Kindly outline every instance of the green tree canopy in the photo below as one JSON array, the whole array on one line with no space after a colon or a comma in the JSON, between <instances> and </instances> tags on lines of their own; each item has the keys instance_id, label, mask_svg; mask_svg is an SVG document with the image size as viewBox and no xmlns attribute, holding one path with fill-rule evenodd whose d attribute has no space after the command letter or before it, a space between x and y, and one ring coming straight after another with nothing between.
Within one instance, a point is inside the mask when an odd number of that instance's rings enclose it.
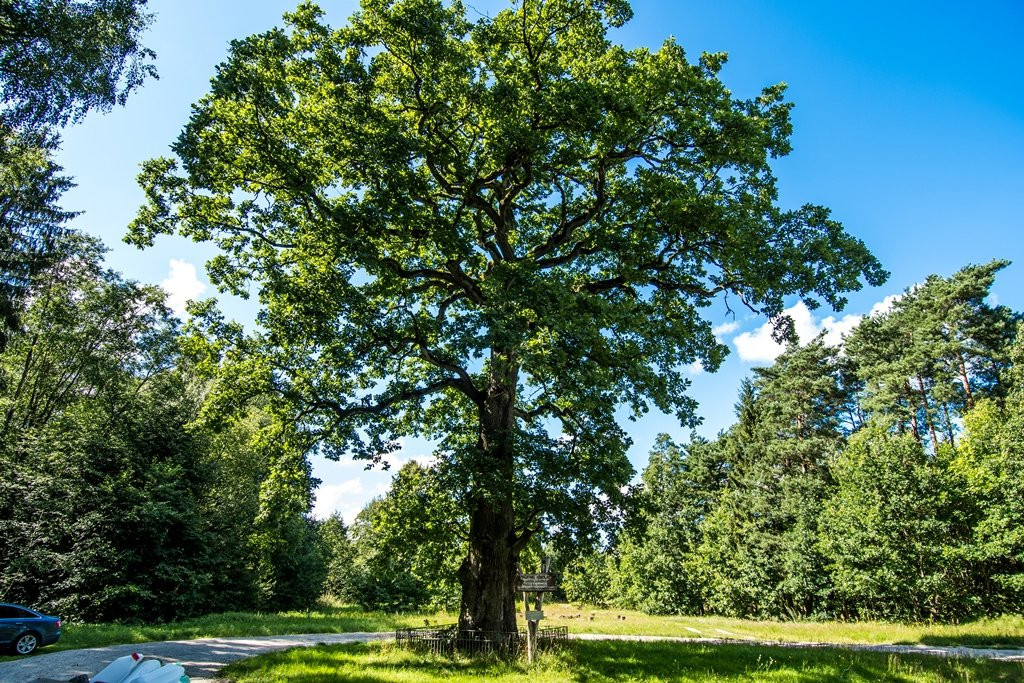
<instances>
[{"instance_id":1,"label":"green tree canopy","mask_svg":"<svg viewBox=\"0 0 1024 683\"><path fill-rule=\"evenodd\" d=\"M948 481L944 463L928 456L912 435L892 435L875 427L867 427L851 437L850 445L836 460L832 469L836 482L835 490L821 509L821 547L829 562L837 601L837 612L844 617L887 618L910 620L947 619L970 615L985 597L972 589L968 567L949 552L962 541L962 529L956 524L957 510L966 503Z\"/></svg>"},{"instance_id":2,"label":"green tree canopy","mask_svg":"<svg viewBox=\"0 0 1024 683\"><path fill-rule=\"evenodd\" d=\"M60 143L52 128L80 120L89 110L108 110L115 104L123 104L129 93L156 71L147 61L156 56L138 41L152 17L144 11L146 0L0 0L0 239L0 351L4 348L11 332L16 331L31 278L60 257L55 247L67 221L75 215L58 207L61 194L74 185L52 158Z\"/></svg>"},{"instance_id":3,"label":"green tree canopy","mask_svg":"<svg viewBox=\"0 0 1024 683\"><path fill-rule=\"evenodd\" d=\"M1008 363L1008 353L1018 316L1005 306L991 305L985 302L998 271L1010 264L997 259L985 265L969 265L947 278L932 274L920 285L907 290L890 311L865 319L851 332L846 348L858 375L865 385L865 408L887 424L901 431L909 430L918 440L930 439L933 452L938 450L941 436L949 445L954 442L956 417L974 405L976 398L1001 394L1000 376Z\"/></svg>"},{"instance_id":4,"label":"green tree canopy","mask_svg":"<svg viewBox=\"0 0 1024 683\"><path fill-rule=\"evenodd\" d=\"M643 472L637 512L616 542L617 571L613 577L609 597L618 604L657 613L702 613L705 609L704 563L698 552L702 539L701 525L716 508L731 465L725 460L724 441L708 442L692 434L689 444L677 445L666 434L660 434L650 454L648 465Z\"/></svg>"},{"instance_id":5,"label":"green tree canopy","mask_svg":"<svg viewBox=\"0 0 1024 683\"><path fill-rule=\"evenodd\" d=\"M237 41L175 145L176 158L149 161L140 178L149 199L131 227L130 240L143 246L170 232L215 242L223 252L209 263L210 277L223 289L244 295L254 283L261 299L260 330L226 352L224 393L271 391L293 400L308 436L328 453L376 458L404 435L424 435L439 442L437 456L469 515L469 552L461 570L463 627L509 631L516 625L512 589L517 555L550 514L566 509L593 514L613 502L632 471L624 454L628 442L614 416L621 405L640 415L654 406L692 424L696 419L684 368L696 359L714 370L726 353L700 312L720 297L778 317L788 296L842 307L843 292L883 281L885 274L861 242L847 234L822 206L780 209L770 159L789 153L790 111L782 85L769 86L753 99L736 99L718 78L725 54L705 54L694 64L672 39L656 51L624 48L607 40L607 31L632 16L624 0L527 0L474 23L461 2L366 0L347 26L333 30L309 2L286 16L287 27Z\"/></svg>"},{"instance_id":6,"label":"green tree canopy","mask_svg":"<svg viewBox=\"0 0 1024 683\"><path fill-rule=\"evenodd\" d=\"M66 232L65 223L75 215L62 209L58 203L63 193L73 186L73 182L61 174L62 168L52 160L57 147L57 138L48 132L16 134L0 126L0 350L4 349L11 333L19 330L21 313L34 277L59 257L56 247L58 240Z\"/></svg>"},{"instance_id":7,"label":"green tree canopy","mask_svg":"<svg viewBox=\"0 0 1024 683\"><path fill-rule=\"evenodd\" d=\"M981 511L967 549L968 559L980 563L988 580L979 592L984 595L989 607L1001 611L1019 610L1024 598L1024 323L1018 323L1014 342L1007 350L1008 363L1002 372L1001 383L1006 389L1006 396L999 398L981 398L964 417L965 434L951 466L966 493Z\"/></svg>"},{"instance_id":8,"label":"green tree canopy","mask_svg":"<svg viewBox=\"0 0 1024 683\"><path fill-rule=\"evenodd\" d=\"M124 104L128 95L148 77L156 77L155 67L148 62L156 55L140 44L140 37L153 18L144 10L148 0L0 0L0 90L4 103L0 118L7 127L61 126L70 121L79 121L90 109L108 110L116 104Z\"/></svg>"}]
</instances>

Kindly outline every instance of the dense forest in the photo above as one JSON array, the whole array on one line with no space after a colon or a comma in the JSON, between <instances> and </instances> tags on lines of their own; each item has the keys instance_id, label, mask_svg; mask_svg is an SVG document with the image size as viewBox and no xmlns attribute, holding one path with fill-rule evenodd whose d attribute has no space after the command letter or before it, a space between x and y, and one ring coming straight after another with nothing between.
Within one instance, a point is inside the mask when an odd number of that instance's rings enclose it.
<instances>
[{"instance_id":1,"label":"dense forest","mask_svg":"<svg viewBox=\"0 0 1024 683\"><path fill-rule=\"evenodd\" d=\"M821 337L788 348L770 367L756 369L736 400L736 424L712 441L694 437L681 444L662 434L642 476L637 511L607 550L573 560L567 568L566 589L571 598L670 613L708 613L761 617L826 617L916 620L955 620L1019 610L1024 606L1024 396L1024 358L1019 315L986 302L994 278L1005 262L965 268L949 278L933 276L905 293L889 311L863 319L840 347L828 347Z\"/></svg>"},{"instance_id":2,"label":"dense forest","mask_svg":"<svg viewBox=\"0 0 1024 683\"><path fill-rule=\"evenodd\" d=\"M102 249L94 240L68 232L61 238L59 258L34 278L27 305L0 359L0 599L37 605L54 613L90 620L147 617L171 618L213 610L287 608L309 604L319 596L323 570L313 525L307 518L313 487L304 453L290 442L288 432L270 404L254 404L230 419L212 420L201 410L206 386L180 352L181 324L168 311L163 290L126 281L101 266Z\"/></svg>"}]
</instances>

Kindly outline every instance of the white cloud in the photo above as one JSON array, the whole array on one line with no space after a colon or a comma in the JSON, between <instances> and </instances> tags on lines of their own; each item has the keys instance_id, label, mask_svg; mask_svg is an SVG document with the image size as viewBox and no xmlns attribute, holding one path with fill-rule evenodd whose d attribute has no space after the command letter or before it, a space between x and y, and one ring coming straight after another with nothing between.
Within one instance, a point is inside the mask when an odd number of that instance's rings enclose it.
<instances>
[{"instance_id":1,"label":"white cloud","mask_svg":"<svg viewBox=\"0 0 1024 683\"><path fill-rule=\"evenodd\" d=\"M857 314L847 314L840 318L829 316L818 320L801 300L783 312L792 318L801 343L805 344L822 332L826 333L823 340L830 346L839 346L865 316ZM748 362L771 362L784 351L784 345L777 344L772 338L773 327L768 321L752 331L744 332L733 338L732 342L738 353L741 360ZM868 315L873 316L883 314L891 310L893 306L904 294L887 295L872 306ZM719 327L726 328L734 324L728 323Z\"/></svg>"},{"instance_id":2,"label":"white cloud","mask_svg":"<svg viewBox=\"0 0 1024 683\"><path fill-rule=\"evenodd\" d=\"M365 470L370 461L361 459L357 459L349 457L342 457L335 461L330 461L330 467L334 469L356 469Z\"/></svg>"},{"instance_id":3,"label":"white cloud","mask_svg":"<svg viewBox=\"0 0 1024 683\"><path fill-rule=\"evenodd\" d=\"M399 438L396 443L398 444L398 449L384 458L391 468L396 469L411 461L417 462L420 466L425 468L432 467L436 462L436 457L431 454L425 454L413 451L407 439Z\"/></svg>"},{"instance_id":4,"label":"white cloud","mask_svg":"<svg viewBox=\"0 0 1024 683\"><path fill-rule=\"evenodd\" d=\"M387 456L385 459L389 464L392 469L396 469L411 461L417 462L420 466L425 468L432 467L437 461L435 456L427 454L408 454L404 452L400 452L395 454Z\"/></svg>"},{"instance_id":5,"label":"white cloud","mask_svg":"<svg viewBox=\"0 0 1024 683\"><path fill-rule=\"evenodd\" d=\"M895 294L884 297L881 301L874 304L869 313L869 316L874 316L886 313L890 311L895 303L897 301L902 298L903 294Z\"/></svg>"},{"instance_id":6,"label":"white cloud","mask_svg":"<svg viewBox=\"0 0 1024 683\"><path fill-rule=\"evenodd\" d=\"M830 316L821 321L820 329L825 330L824 342L830 346L838 346L842 344L845 338L861 320L863 316L854 314L848 314L837 320ZM800 341L805 342L811 339L802 337Z\"/></svg>"},{"instance_id":7,"label":"white cloud","mask_svg":"<svg viewBox=\"0 0 1024 683\"><path fill-rule=\"evenodd\" d=\"M329 517L335 512L340 512L346 523L351 524L357 514L373 496L383 492L379 491L367 492L361 479L350 479L337 484L322 484L315 490L315 499L312 514L315 518L324 519Z\"/></svg>"},{"instance_id":8,"label":"white cloud","mask_svg":"<svg viewBox=\"0 0 1024 683\"><path fill-rule=\"evenodd\" d=\"M199 281L195 266L185 260L171 259L169 263L170 271L167 277L161 283L161 287L168 293L167 304L176 314L181 315L185 313L186 302L197 297L206 289L206 285Z\"/></svg>"},{"instance_id":9,"label":"white cloud","mask_svg":"<svg viewBox=\"0 0 1024 683\"><path fill-rule=\"evenodd\" d=\"M344 503L345 495L340 485L331 485L321 484L315 492L315 500L312 511L312 515L319 519L326 519L334 512L340 509Z\"/></svg>"},{"instance_id":10,"label":"white cloud","mask_svg":"<svg viewBox=\"0 0 1024 683\"><path fill-rule=\"evenodd\" d=\"M692 376L696 376L704 373L704 368L700 360L696 360L688 365L686 369L687 373Z\"/></svg>"},{"instance_id":11,"label":"white cloud","mask_svg":"<svg viewBox=\"0 0 1024 683\"><path fill-rule=\"evenodd\" d=\"M712 333L717 339L721 340L724 336L733 332L739 328L740 324L736 321L732 321L715 326L712 329Z\"/></svg>"},{"instance_id":12,"label":"white cloud","mask_svg":"<svg viewBox=\"0 0 1024 683\"><path fill-rule=\"evenodd\" d=\"M775 359L783 350L781 346L777 345L771 337L772 326L766 323L753 332L745 332L737 336L733 341L741 360L748 362L769 362Z\"/></svg>"},{"instance_id":13,"label":"white cloud","mask_svg":"<svg viewBox=\"0 0 1024 683\"><path fill-rule=\"evenodd\" d=\"M745 332L735 337L733 341L741 360L749 362L771 362L784 351L784 346L775 342L772 337L773 327L770 322L766 322L751 332ZM803 302L799 301L793 306L783 311L783 315L787 315L791 317L794 323L796 332L802 342L810 341L818 332L818 327L810 311Z\"/></svg>"},{"instance_id":14,"label":"white cloud","mask_svg":"<svg viewBox=\"0 0 1024 683\"><path fill-rule=\"evenodd\" d=\"M863 316L855 314L848 314L838 319L830 315L818 321L804 303L801 301L784 311L784 315L790 316L793 320L796 331L802 344L809 342L821 332L825 331L824 342L831 346L841 345L845 336L859 323ZM785 345L776 343L772 337L773 326L767 321L752 332L745 332L735 337L733 341L741 360L749 362L771 362L784 351ZM891 306L891 302L885 304L891 297L887 298L873 307L872 312L884 304Z\"/></svg>"}]
</instances>

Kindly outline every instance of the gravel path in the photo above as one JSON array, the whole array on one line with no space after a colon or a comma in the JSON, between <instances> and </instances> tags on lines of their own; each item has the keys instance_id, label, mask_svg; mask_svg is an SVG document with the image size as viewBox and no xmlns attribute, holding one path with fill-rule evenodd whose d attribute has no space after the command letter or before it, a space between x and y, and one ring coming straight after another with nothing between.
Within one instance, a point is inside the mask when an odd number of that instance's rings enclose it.
<instances>
[{"instance_id":1,"label":"gravel path","mask_svg":"<svg viewBox=\"0 0 1024 683\"><path fill-rule=\"evenodd\" d=\"M134 652L182 664L193 683L212 683L216 678L216 672L231 661L288 648L339 643L365 642L394 636L394 631L380 633L319 634L228 638L209 638L175 641L159 641L55 652L0 663L0 683L33 683L47 681L67 681L78 674L95 674L114 659Z\"/></svg>"},{"instance_id":2,"label":"gravel path","mask_svg":"<svg viewBox=\"0 0 1024 683\"><path fill-rule=\"evenodd\" d=\"M214 683L217 671L232 661L281 649L327 644L361 642L391 638L394 631L376 633L364 632L337 634L319 634L230 638L210 638L176 641L159 641L55 652L22 659L0 662L0 683L47 683L68 680L80 673L94 674L115 658L134 652L182 664L193 683ZM1024 650L990 649L917 645L860 645L808 642L790 642L701 638L588 634L574 634L570 637L582 640L619 640L649 642L663 641L721 645L738 644L806 648L830 647L857 650L979 658L1024 662Z\"/></svg>"}]
</instances>

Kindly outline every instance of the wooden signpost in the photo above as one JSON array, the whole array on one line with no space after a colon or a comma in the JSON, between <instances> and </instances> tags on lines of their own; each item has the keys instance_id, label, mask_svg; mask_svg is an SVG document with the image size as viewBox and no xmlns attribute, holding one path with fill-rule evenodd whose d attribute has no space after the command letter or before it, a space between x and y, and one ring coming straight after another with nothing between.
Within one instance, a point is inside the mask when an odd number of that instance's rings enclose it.
<instances>
[{"instance_id":1,"label":"wooden signpost","mask_svg":"<svg viewBox=\"0 0 1024 683\"><path fill-rule=\"evenodd\" d=\"M544 572L537 574L521 574L517 576L516 590L523 592L525 607L524 611L527 624L527 658L530 663L535 661L537 646L537 634L539 622L543 617L542 605L544 593L556 590L555 576L547 571L548 563L546 559L543 564ZM531 611L529 593L534 593L534 605Z\"/></svg>"}]
</instances>

